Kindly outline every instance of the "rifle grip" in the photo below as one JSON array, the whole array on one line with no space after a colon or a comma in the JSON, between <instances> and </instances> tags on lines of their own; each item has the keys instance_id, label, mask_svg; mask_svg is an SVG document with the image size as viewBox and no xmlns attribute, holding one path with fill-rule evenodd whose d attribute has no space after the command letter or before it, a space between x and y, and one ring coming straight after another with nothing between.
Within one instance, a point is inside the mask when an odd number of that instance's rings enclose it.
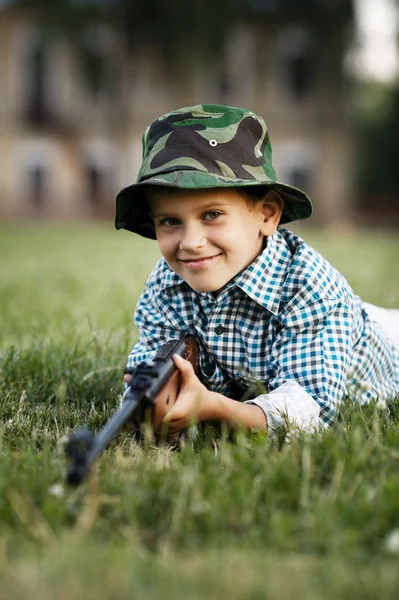
<instances>
[{"instance_id":1,"label":"rifle grip","mask_svg":"<svg viewBox=\"0 0 399 600\"><path fill-rule=\"evenodd\" d=\"M197 376L199 372L199 356L198 345L194 337L190 336L184 340L186 347L186 354L185 358L191 363Z\"/></svg>"},{"instance_id":2,"label":"rifle grip","mask_svg":"<svg viewBox=\"0 0 399 600\"><path fill-rule=\"evenodd\" d=\"M157 395L154 399L151 418L154 433L161 433L163 420L166 414L174 404L180 391L180 371L176 368L166 384ZM193 337L189 337L184 340L186 347L186 354L185 358L191 363L197 376L199 372L198 347L197 343Z\"/></svg>"}]
</instances>

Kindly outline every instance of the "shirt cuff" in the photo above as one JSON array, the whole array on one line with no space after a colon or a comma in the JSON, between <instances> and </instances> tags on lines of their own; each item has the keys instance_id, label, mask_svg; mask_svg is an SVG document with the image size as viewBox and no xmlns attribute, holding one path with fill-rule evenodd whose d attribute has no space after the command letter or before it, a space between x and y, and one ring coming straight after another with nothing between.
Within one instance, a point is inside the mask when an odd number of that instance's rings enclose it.
<instances>
[{"instance_id":1,"label":"shirt cuff","mask_svg":"<svg viewBox=\"0 0 399 600\"><path fill-rule=\"evenodd\" d=\"M320 407L316 400L296 381L286 381L286 382L268 394L263 394L253 399L247 401L244 403L254 404L258 406L262 409L266 416L269 434L274 439L278 437L278 433L282 431L287 431L292 425L302 431L311 432L326 427L320 418Z\"/></svg>"}]
</instances>

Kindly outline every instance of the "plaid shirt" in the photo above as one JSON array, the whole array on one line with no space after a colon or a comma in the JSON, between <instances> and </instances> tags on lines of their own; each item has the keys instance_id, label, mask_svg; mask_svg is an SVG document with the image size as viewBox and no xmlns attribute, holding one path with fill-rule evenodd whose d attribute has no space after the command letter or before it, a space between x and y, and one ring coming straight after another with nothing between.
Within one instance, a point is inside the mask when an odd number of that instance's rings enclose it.
<instances>
[{"instance_id":1,"label":"plaid shirt","mask_svg":"<svg viewBox=\"0 0 399 600\"><path fill-rule=\"evenodd\" d=\"M217 298L210 293L197 293L161 259L155 267L136 308L135 319L140 335L128 359L128 366L133 367L142 362L148 362L167 339L194 336L199 344L202 379L209 389L231 396L232 382L245 389L264 393L248 401L259 405L264 411L272 430L281 423L284 415L305 428L311 424L325 426L333 423L338 415L340 402L346 395L364 404L374 398L385 400L395 397L399 390L399 353L377 324L370 319L359 297L355 295L346 280L317 252L296 235L283 228L268 239L267 246L251 265L229 282Z\"/></svg>"}]
</instances>

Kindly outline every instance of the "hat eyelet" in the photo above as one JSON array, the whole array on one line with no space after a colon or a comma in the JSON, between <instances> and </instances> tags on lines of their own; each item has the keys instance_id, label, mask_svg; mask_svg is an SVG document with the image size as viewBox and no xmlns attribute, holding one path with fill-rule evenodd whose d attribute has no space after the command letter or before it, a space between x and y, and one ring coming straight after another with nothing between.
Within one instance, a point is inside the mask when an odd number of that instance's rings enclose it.
<instances>
[{"instance_id":1,"label":"hat eyelet","mask_svg":"<svg viewBox=\"0 0 399 600\"><path fill-rule=\"evenodd\" d=\"M215 139L212 139L209 141L209 145L213 147L216 147L218 143Z\"/></svg>"}]
</instances>

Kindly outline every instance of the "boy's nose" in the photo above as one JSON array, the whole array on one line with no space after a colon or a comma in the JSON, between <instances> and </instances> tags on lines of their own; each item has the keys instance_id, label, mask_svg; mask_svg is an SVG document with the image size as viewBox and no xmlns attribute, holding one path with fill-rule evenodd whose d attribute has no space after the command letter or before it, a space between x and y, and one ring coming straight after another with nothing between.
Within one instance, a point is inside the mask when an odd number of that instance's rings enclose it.
<instances>
[{"instance_id":1,"label":"boy's nose","mask_svg":"<svg viewBox=\"0 0 399 600\"><path fill-rule=\"evenodd\" d=\"M187 228L183 233L183 235L180 241L179 248L181 250L193 250L204 247L206 244L206 239L198 229L194 228Z\"/></svg>"}]
</instances>

